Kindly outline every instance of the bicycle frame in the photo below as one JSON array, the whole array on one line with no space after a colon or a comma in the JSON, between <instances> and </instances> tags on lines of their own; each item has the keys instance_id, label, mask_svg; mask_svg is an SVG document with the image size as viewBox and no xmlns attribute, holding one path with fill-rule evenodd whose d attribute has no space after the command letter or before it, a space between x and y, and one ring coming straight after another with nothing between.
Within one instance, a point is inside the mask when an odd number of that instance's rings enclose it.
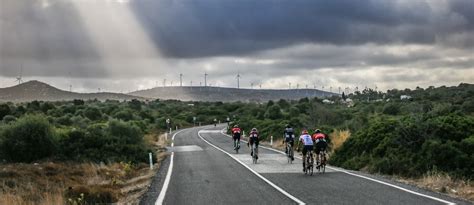
<instances>
[{"instance_id":1,"label":"bicycle frame","mask_svg":"<svg viewBox=\"0 0 474 205\"><path fill-rule=\"evenodd\" d=\"M257 163L258 151L258 149L255 142L254 144L253 142L252 147L253 157L252 155L253 163L255 164Z\"/></svg>"}]
</instances>

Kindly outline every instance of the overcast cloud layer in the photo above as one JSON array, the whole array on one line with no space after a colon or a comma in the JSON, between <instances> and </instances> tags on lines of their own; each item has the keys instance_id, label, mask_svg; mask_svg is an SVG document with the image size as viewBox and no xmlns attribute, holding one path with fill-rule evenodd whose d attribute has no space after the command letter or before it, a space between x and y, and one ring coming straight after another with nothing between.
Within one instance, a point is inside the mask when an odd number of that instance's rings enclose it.
<instances>
[{"instance_id":1,"label":"overcast cloud layer","mask_svg":"<svg viewBox=\"0 0 474 205\"><path fill-rule=\"evenodd\" d=\"M209 73L209 84L232 87L236 86L236 73L242 73L242 87L250 87L251 83L264 88L287 88L290 82L292 87L314 87L325 90L349 87L368 87L384 89L436 85L456 85L462 82L474 83L474 0L342 0L338 1L228 0L188 0L184 1L168 0L1 0L0 8L0 87L10 86L23 67L24 80L40 79L66 90L71 83L76 91L95 91L99 88L110 91L124 92L161 85L166 78L166 85L177 85L180 73L184 74L184 85L203 83L203 72Z\"/></svg>"}]
</instances>

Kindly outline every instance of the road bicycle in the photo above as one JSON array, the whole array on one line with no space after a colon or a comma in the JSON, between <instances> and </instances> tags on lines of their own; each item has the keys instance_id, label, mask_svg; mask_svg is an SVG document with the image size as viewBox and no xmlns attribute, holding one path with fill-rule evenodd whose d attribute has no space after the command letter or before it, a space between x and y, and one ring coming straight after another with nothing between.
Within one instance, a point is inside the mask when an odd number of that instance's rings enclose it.
<instances>
[{"instance_id":1,"label":"road bicycle","mask_svg":"<svg viewBox=\"0 0 474 205\"><path fill-rule=\"evenodd\" d=\"M317 166L318 172L326 173L325 172L325 170L327 158L326 159L327 154L325 148L323 151L322 149L319 153L316 164Z\"/></svg>"},{"instance_id":2,"label":"road bicycle","mask_svg":"<svg viewBox=\"0 0 474 205\"><path fill-rule=\"evenodd\" d=\"M286 144L287 144L286 150L287 150L286 154L288 162L287 160L287 162L291 164L293 161L294 154L293 147L292 149L291 143L287 142Z\"/></svg>"},{"instance_id":3,"label":"road bicycle","mask_svg":"<svg viewBox=\"0 0 474 205\"><path fill-rule=\"evenodd\" d=\"M253 155L252 153L252 158L253 164L257 164L258 156L258 149L256 143L253 143L252 146L252 151Z\"/></svg>"},{"instance_id":4,"label":"road bicycle","mask_svg":"<svg viewBox=\"0 0 474 205\"><path fill-rule=\"evenodd\" d=\"M314 170L313 171L314 165L314 158L313 154L311 150L308 150L307 154L306 152L305 163L305 168L304 173L307 174L311 175L312 177Z\"/></svg>"},{"instance_id":5,"label":"road bicycle","mask_svg":"<svg viewBox=\"0 0 474 205\"><path fill-rule=\"evenodd\" d=\"M234 149L237 155L239 153L240 145L240 140L234 139Z\"/></svg>"}]
</instances>

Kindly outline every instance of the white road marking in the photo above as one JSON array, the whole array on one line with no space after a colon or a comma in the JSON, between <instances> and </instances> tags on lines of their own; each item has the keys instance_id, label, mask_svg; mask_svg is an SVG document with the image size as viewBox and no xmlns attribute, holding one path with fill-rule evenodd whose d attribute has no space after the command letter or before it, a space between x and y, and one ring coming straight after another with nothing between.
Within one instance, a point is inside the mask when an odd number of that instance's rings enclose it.
<instances>
[{"instance_id":1,"label":"white road marking","mask_svg":"<svg viewBox=\"0 0 474 205\"><path fill-rule=\"evenodd\" d=\"M419 193L402 187L395 185L382 181L374 179L369 177L356 174L340 169L336 168L330 168L353 176L354 176L369 180L375 182L389 186L400 190L414 194L420 196L424 197L441 202L447 204L451 205L455 205L455 203L451 202L441 199L431 196Z\"/></svg>"},{"instance_id":2,"label":"white road marking","mask_svg":"<svg viewBox=\"0 0 474 205\"><path fill-rule=\"evenodd\" d=\"M201 136L201 130L200 132L199 130L198 135L203 141L232 158L243 166L249 170L264 181L286 196L294 201L299 204L305 204L305 203L276 185L269 180L264 177L257 172L252 169L247 165L241 161L231 154L213 144L208 141Z\"/></svg>"},{"instance_id":3,"label":"white road marking","mask_svg":"<svg viewBox=\"0 0 474 205\"><path fill-rule=\"evenodd\" d=\"M171 152L170 164L169 166L165 180L159 195L156 202L155 201L155 205L159 205L163 204L164 199L168 188L172 173L173 167L174 152ZM174 140L176 135L185 130L181 130L177 132L172 136L172 140L171 147L174 147Z\"/></svg>"},{"instance_id":4,"label":"white road marking","mask_svg":"<svg viewBox=\"0 0 474 205\"><path fill-rule=\"evenodd\" d=\"M169 147L169 151L174 152L187 152L198 151L202 151L204 150L200 147L196 145L188 145L186 146L179 146Z\"/></svg>"},{"instance_id":5,"label":"white road marking","mask_svg":"<svg viewBox=\"0 0 474 205\"><path fill-rule=\"evenodd\" d=\"M392 184L375 179L369 177L356 174L337 168L331 166L327 166L327 168L344 173L349 175L358 177L375 182L389 186L406 192L413 194L431 199L437 201L450 205L456 205L456 203L451 202L438 198L420 193L411 190ZM259 146L265 149L280 153L284 155L286 155L284 152L273 148L271 148L264 146ZM231 136L224 133L224 128L222 131L221 129L221 134L225 135L226 136L231 137ZM295 156L295 158L301 159L301 157L299 157Z\"/></svg>"}]
</instances>

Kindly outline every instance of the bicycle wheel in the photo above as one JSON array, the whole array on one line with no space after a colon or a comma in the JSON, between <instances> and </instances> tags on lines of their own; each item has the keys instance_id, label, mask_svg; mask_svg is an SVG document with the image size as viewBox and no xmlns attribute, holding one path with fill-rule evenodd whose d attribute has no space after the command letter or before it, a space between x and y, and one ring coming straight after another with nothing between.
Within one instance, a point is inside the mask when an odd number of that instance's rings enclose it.
<instances>
[{"instance_id":1,"label":"bicycle wheel","mask_svg":"<svg viewBox=\"0 0 474 205\"><path fill-rule=\"evenodd\" d=\"M310 174L312 177L314 170L314 158L312 154L311 153L310 162Z\"/></svg>"},{"instance_id":2,"label":"bicycle wheel","mask_svg":"<svg viewBox=\"0 0 474 205\"><path fill-rule=\"evenodd\" d=\"M322 160L322 172L325 173L326 161L326 155L327 154L323 153Z\"/></svg>"},{"instance_id":3,"label":"bicycle wheel","mask_svg":"<svg viewBox=\"0 0 474 205\"><path fill-rule=\"evenodd\" d=\"M288 159L290 164L292 164L293 160L293 153L294 155L292 147L290 146L289 154L290 152L289 157Z\"/></svg>"},{"instance_id":4,"label":"bicycle wheel","mask_svg":"<svg viewBox=\"0 0 474 205\"><path fill-rule=\"evenodd\" d=\"M257 160L258 156L257 151L255 147L255 145L253 145L253 150L252 148L253 152L252 158L253 160L253 164L256 164L257 162Z\"/></svg>"}]
</instances>

